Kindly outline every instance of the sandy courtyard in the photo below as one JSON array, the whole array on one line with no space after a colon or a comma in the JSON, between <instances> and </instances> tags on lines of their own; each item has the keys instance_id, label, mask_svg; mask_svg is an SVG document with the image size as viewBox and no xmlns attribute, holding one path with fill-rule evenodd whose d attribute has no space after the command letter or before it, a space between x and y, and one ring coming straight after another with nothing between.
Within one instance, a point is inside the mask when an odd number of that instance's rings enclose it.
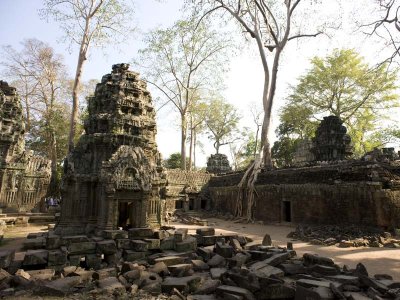
<instances>
[{"instance_id":1,"label":"sandy courtyard","mask_svg":"<svg viewBox=\"0 0 400 300\"><path fill-rule=\"evenodd\" d=\"M256 242L261 243L265 233L270 234L274 245L285 246L288 241L293 241L294 249L300 257L305 253L312 253L333 258L335 262L341 266L345 264L352 268L354 268L358 262L362 262L367 268L370 275L386 273L392 275L395 280L400 280L400 249L382 248L371 248L367 247L355 248L339 248L335 246L325 246L313 245L300 241L296 241L286 238L287 234L295 229L295 227L283 225L269 225L251 224L235 223L231 221L225 221L221 219L212 218L208 218L210 227L216 227L216 234L233 232L248 236ZM194 226L183 224L173 224L174 226L192 229L198 228L201 226Z\"/></svg>"}]
</instances>

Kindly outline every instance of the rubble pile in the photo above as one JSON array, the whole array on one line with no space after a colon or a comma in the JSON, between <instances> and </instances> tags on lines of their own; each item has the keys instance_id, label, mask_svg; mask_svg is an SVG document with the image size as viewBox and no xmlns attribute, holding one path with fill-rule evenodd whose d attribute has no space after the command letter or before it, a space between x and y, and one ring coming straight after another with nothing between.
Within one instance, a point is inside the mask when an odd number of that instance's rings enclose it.
<instances>
[{"instance_id":1,"label":"rubble pile","mask_svg":"<svg viewBox=\"0 0 400 300\"><path fill-rule=\"evenodd\" d=\"M343 248L350 247L377 247L400 248L400 240L394 238L390 232L386 232L377 228L362 227L354 225L345 226L327 225L298 225L295 231L290 233L287 237L290 238L297 239L311 243L311 244L329 246L336 245Z\"/></svg>"},{"instance_id":2,"label":"rubble pile","mask_svg":"<svg viewBox=\"0 0 400 300\"><path fill-rule=\"evenodd\" d=\"M235 299L251 300L256 299L372 299L388 298L393 299L400 297L400 282L395 282L390 275L383 274L371 276L360 262L355 269L337 266L332 259L311 254L306 254L298 258L290 242L286 248L272 246L271 237L267 234L261 244L249 244L247 237L235 235L216 235L214 228L204 227L197 229L195 234L188 234L188 229L174 229L170 227L155 231L149 228L134 228L127 231L117 230L107 230L102 232L102 237L72 236L58 236L51 232L47 234L30 234L24 246L28 249L23 260L19 260L14 257L14 252L5 250L0 252L0 296L13 296L31 295L61 297L78 294L85 298L97 299L101 296L112 296L118 299L149 299L156 295L157 299L192 300Z\"/></svg>"},{"instance_id":3,"label":"rubble pile","mask_svg":"<svg viewBox=\"0 0 400 300\"><path fill-rule=\"evenodd\" d=\"M208 222L207 219L202 219L204 218L200 217L198 212L193 213L183 212L185 211L175 210L170 221L177 222L184 224L191 225L208 226Z\"/></svg>"}]
</instances>

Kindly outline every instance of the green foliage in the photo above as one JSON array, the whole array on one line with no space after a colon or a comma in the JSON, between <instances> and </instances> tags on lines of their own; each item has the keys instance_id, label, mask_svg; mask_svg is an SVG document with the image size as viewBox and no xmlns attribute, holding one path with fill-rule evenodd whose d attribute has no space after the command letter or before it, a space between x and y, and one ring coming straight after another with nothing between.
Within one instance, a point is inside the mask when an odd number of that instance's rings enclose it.
<instances>
[{"instance_id":1,"label":"green foliage","mask_svg":"<svg viewBox=\"0 0 400 300\"><path fill-rule=\"evenodd\" d=\"M365 63L363 58L351 48L342 50L334 50L332 54L324 58L314 57L311 61L311 68L306 75L300 77L298 85L292 89L292 93L288 98L287 104L280 113L281 124L278 130L279 142L275 148L275 155L286 153L286 159L291 159L289 153L294 141L290 142L286 138L298 139L311 138L323 116L332 115L340 117L344 122L353 141L356 157L370 150L380 142L371 138L378 129L377 124L379 120L385 118L390 108L399 107L396 79L397 70L389 71L385 65L371 66ZM288 151L282 151L282 147L288 147Z\"/></svg>"},{"instance_id":2,"label":"green foliage","mask_svg":"<svg viewBox=\"0 0 400 300\"><path fill-rule=\"evenodd\" d=\"M222 99L214 99L210 101L208 108L206 122L207 127L210 133L209 138L210 140L214 141L214 148L216 149L216 153L219 153L219 149L221 146L229 144L233 139L233 135L237 128L240 117L235 107L231 104Z\"/></svg>"},{"instance_id":3,"label":"green foliage","mask_svg":"<svg viewBox=\"0 0 400 300\"><path fill-rule=\"evenodd\" d=\"M291 165L293 161L294 155L295 152L300 141L300 139L296 139L285 136L282 136L279 140L275 142L271 150L272 154L272 156L274 159L278 167L287 167Z\"/></svg>"},{"instance_id":4,"label":"green foliage","mask_svg":"<svg viewBox=\"0 0 400 300\"><path fill-rule=\"evenodd\" d=\"M164 167L170 169L179 169L181 166L181 155L178 151L178 153L174 153L169 156L169 158L164 160ZM186 159L186 163L188 164L189 163L188 159Z\"/></svg>"}]
</instances>

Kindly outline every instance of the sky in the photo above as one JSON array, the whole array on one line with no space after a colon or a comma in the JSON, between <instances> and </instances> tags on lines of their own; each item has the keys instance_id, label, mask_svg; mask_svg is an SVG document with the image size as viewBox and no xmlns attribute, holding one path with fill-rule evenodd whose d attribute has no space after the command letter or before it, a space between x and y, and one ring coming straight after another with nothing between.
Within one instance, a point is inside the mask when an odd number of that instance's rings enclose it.
<instances>
[{"instance_id":1,"label":"sky","mask_svg":"<svg viewBox=\"0 0 400 300\"><path fill-rule=\"evenodd\" d=\"M367 6L372 0L359 0L355 1L341 0L322 0L323 5L316 21L337 15L341 17L342 28L331 32L330 36L322 36L288 44L284 52L279 70L277 91L274 105L272 125L274 129L279 124L278 111L282 106L289 90L289 85L295 85L298 77L304 74L310 66L309 59L316 55L322 56L329 54L334 48L354 48L366 57L367 62L375 63L385 55L382 44L366 37L360 32L354 32L354 15L360 19L368 18L370 13ZM158 2L153 0L135 0L135 13L133 21L138 29L134 35L119 45L109 45L101 49L92 48L89 58L84 67L83 80L95 79L100 80L103 75L110 72L112 64L131 61L137 54L138 49L143 48L142 37L145 32L157 26L171 26L181 15L182 0L166 0ZM61 40L62 32L56 23L52 22L48 23L39 17L38 11L42 6L42 0L0 0L0 17L2 25L0 29L0 45L10 45L20 50L20 42L29 38L36 38L45 42L54 48L56 52L63 55L70 75L74 74L77 61L77 46L73 45L71 49ZM255 128L251 119L249 107L251 102L256 102L261 108L261 102L263 83L263 71L260 59L253 43L250 41L231 59L230 70L226 75L225 82L226 90L222 92L227 101L235 105L242 116L241 127ZM179 117L170 107L166 107L157 112L157 120L158 130L157 139L158 147L164 158L168 157L172 153L180 151ZM204 149L196 154L198 166L204 166L209 155L215 151L205 136L203 139ZM228 146L223 146L220 150L230 158ZM153 96L157 94L153 87L148 87ZM301 22L311 21L305 18ZM275 139L272 131L271 140Z\"/></svg>"}]
</instances>

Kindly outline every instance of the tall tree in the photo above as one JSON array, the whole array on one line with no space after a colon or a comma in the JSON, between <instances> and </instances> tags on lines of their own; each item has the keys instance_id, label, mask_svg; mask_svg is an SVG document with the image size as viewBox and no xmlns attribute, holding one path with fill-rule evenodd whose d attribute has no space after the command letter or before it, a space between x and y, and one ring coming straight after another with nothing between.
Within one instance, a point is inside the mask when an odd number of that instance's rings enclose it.
<instances>
[{"instance_id":1,"label":"tall tree","mask_svg":"<svg viewBox=\"0 0 400 300\"><path fill-rule=\"evenodd\" d=\"M289 41L304 37L315 37L323 32L319 30L311 34L302 33L298 27L297 32L293 33L292 27L294 20L295 12L302 0L288 0L278 3L265 0L252 0L246 1L236 0L232 1L228 0L193 0L189 1L206 10L203 17L216 11L222 11L227 14L237 22L240 26L251 38L255 40L260 57L264 72L264 84L262 100L264 112L261 139L261 144L263 164L267 167L272 167L270 148L268 136L270 128L272 108L276 90L278 70L281 56L284 49Z\"/></svg>"},{"instance_id":2,"label":"tall tree","mask_svg":"<svg viewBox=\"0 0 400 300\"><path fill-rule=\"evenodd\" d=\"M288 100L288 104L283 109L281 116L286 117L286 126L292 126L297 132L309 137L310 133L308 128L315 128L315 120L327 115L334 115L342 119L349 129L356 151L359 155L368 151L366 136L375 129L377 120L385 117L390 109L399 105L397 92L397 71L388 71L384 64L377 67L366 64L360 56L353 50L345 49L336 51L324 58L316 57L311 60L312 65L308 73L299 79L299 84L293 90ZM300 116L289 121L286 114Z\"/></svg>"},{"instance_id":3,"label":"tall tree","mask_svg":"<svg viewBox=\"0 0 400 300\"><path fill-rule=\"evenodd\" d=\"M260 128L262 127L262 117L263 111L262 107L257 104L256 102L252 102L249 107L252 118L252 120L256 128L255 132L255 136L254 140L255 144L254 147L253 158L255 158L258 150L258 144L259 140L258 140Z\"/></svg>"},{"instance_id":4,"label":"tall tree","mask_svg":"<svg viewBox=\"0 0 400 300\"><path fill-rule=\"evenodd\" d=\"M207 103L199 99L193 103L188 111L189 119L188 125L189 129L189 157L188 164L189 170L196 167L196 147L198 143L198 136L206 129L205 123L207 116Z\"/></svg>"},{"instance_id":5,"label":"tall tree","mask_svg":"<svg viewBox=\"0 0 400 300\"><path fill-rule=\"evenodd\" d=\"M211 29L204 23L198 24L195 18L190 18L178 21L172 26L165 29L157 29L150 32L145 36L146 47L139 51L140 55L137 64L142 68L145 79L160 90L166 102L170 103L180 115L181 139L181 168L186 170L186 144L188 125L188 113L202 90L218 88L218 83L222 82L222 74L228 57L225 52L230 45L229 39L216 31Z\"/></svg>"},{"instance_id":6,"label":"tall tree","mask_svg":"<svg viewBox=\"0 0 400 300\"><path fill-rule=\"evenodd\" d=\"M229 103L224 100L218 99L214 99L209 102L206 120L206 125L210 133L209 139L214 141L213 145L216 150L217 155L221 146L229 144L235 140L234 132L236 131L238 123L240 119L239 115L236 109L233 105Z\"/></svg>"},{"instance_id":7,"label":"tall tree","mask_svg":"<svg viewBox=\"0 0 400 300\"><path fill-rule=\"evenodd\" d=\"M23 78L25 79L15 81L17 89L26 92L28 83L31 90L29 95L25 94L27 103L25 112L29 117L30 130L29 132L28 145L33 149L48 157L51 161L52 174L51 181L51 192L55 193L57 190L57 167L58 159L65 156L66 148L66 144L60 144L66 133L66 116L69 111L66 99L67 83L67 76L62 56L56 54L50 46L36 39L28 39L23 42L23 50L19 52L10 47L5 47L6 61L11 60L13 64L4 64L6 68L6 73L18 79Z\"/></svg>"},{"instance_id":8,"label":"tall tree","mask_svg":"<svg viewBox=\"0 0 400 300\"><path fill-rule=\"evenodd\" d=\"M79 47L78 57L72 93L72 110L69 135L69 152L74 148L74 138L76 134L76 128L79 118L78 114L79 110L79 94L81 85L83 69L85 63L88 58L90 48L93 46L102 46L110 42L115 43L118 36L125 36L131 31L130 24L130 20L132 9L127 2L120 0L44 0L44 8L40 10L41 17L48 19L53 19L60 24L61 29L64 31L66 39L72 44L77 44Z\"/></svg>"},{"instance_id":9,"label":"tall tree","mask_svg":"<svg viewBox=\"0 0 400 300\"><path fill-rule=\"evenodd\" d=\"M319 29L310 34L302 32L300 27L291 29L294 24L296 10L299 6L301 0L272 1L266 0L187 0L187 2L194 3L196 8L205 11L203 18L209 14L214 12L221 11L233 19L248 36L255 40L260 57L264 72L264 84L263 88L262 99L264 114L261 137L261 144L260 157L256 158L253 164L245 173L239 185L240 192L238 194L236 214L240 216L243 214L242 205L244 198L246 198L247 204L247 219L250 220L253 218L255 183L262 164L267 168L272 168L270 145L268 136L270 129L272 109L276 91L279 65L282 53L289 41L304 37L314 37L322 33ZM306 22L305 18L302 19Z\"/></svg>"}]
</instances>

